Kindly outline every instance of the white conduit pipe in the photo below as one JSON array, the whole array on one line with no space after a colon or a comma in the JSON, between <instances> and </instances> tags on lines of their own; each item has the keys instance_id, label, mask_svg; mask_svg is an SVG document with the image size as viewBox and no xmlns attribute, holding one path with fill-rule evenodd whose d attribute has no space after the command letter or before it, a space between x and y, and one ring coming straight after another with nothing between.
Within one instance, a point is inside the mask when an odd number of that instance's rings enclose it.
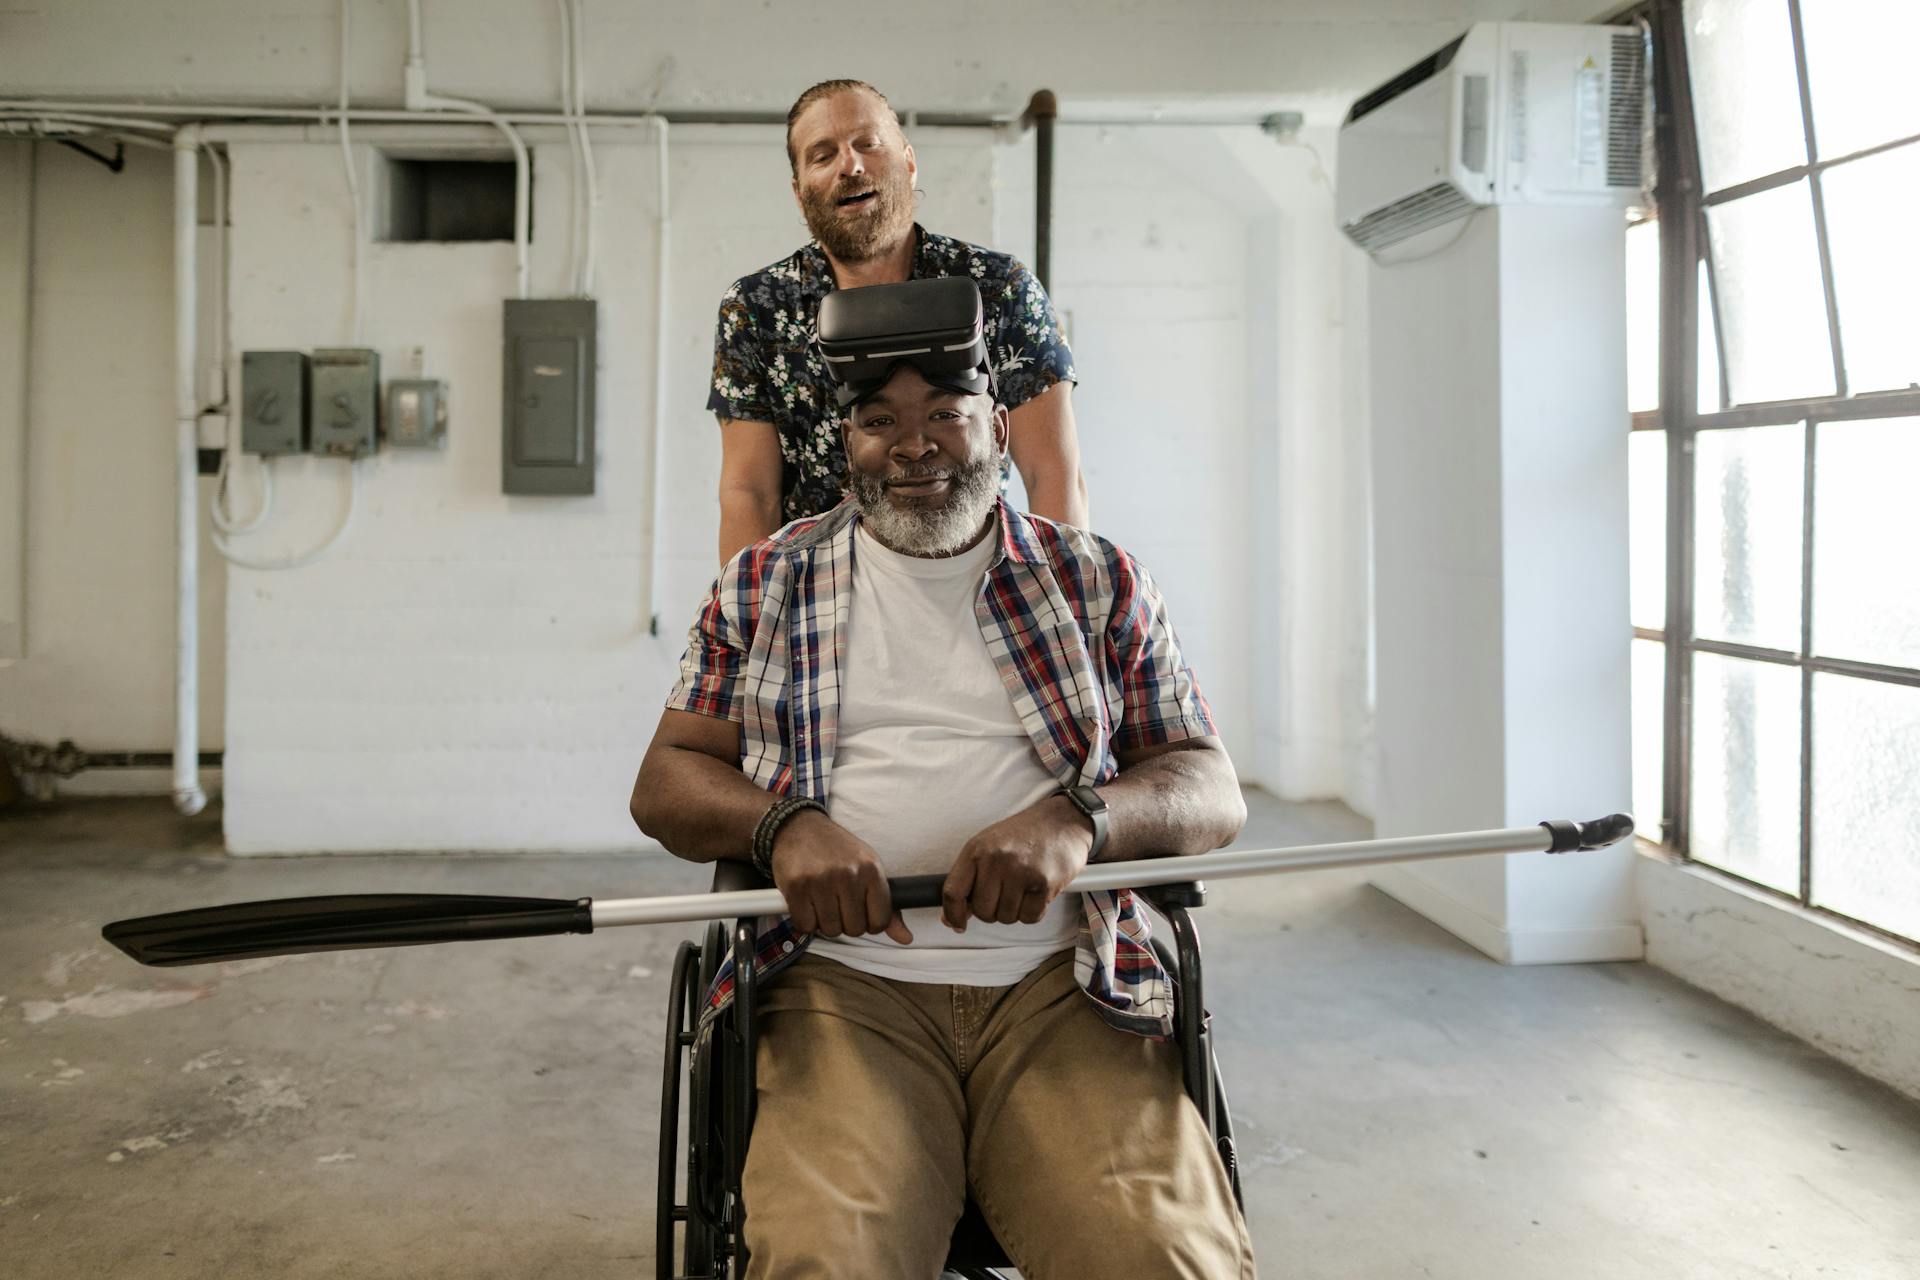
<instances>
[{"instance_id":1,"label":"white conduit pipe","mask_svg":"<svg viewBox=\"0 0 1920 1280\"><path fill-rule=\"evenodd\" d=\"M572 100L566 108L576 119L575 126L584 167L585 187L584 220L584 265L582 269L580 293L589 297L593 296L597 241L597 217L599 202L596 165L588 126L584 123L586 94L584 82L584 5L578 0L563 0L575 8L571 26Z\"/></svg>"},{"instance_id":2,"label":"white conduit pipe","mask_svg":"<svg viewBox=\"0 0 1920 1280\"><path fill-rule=\"evenodd\" d=\"M668 331L670 302L669 273L671 234L669 172L669 126L666 118L656 115L657 183L656 312L654 328L654 400L652 416L652 501L650 509L651 527L644 617L650 634L658 635L658 576L662 554L667 396Z\"/></svg>"},{"instance_id":3,"label":"white conduit pipe","mask_svg":"<svg viewBox=\"0 0 1920 1280\"><path fill-rule=\"evenodd\" d=\"M530 191L529 160L527 149L517 130L499 114L480 103L431 94L426 89L426 75L422 48L420 0L409 0L409 50L404 72L405 102L409 112L451 111L473 115L497 127L506 136L516 163L515 244L517 271L517 296L523 299L528 296Z\"/></svg>"},{"instance_id":4,"label":"white conduit pipe","mask_svg":"<svg viewBox=\"0 0 1920 1280\"><path fill-rule=\"evenodd\" d=\"M565 127L570 150L569 196L570 207L567 287L570 294L584 293L582 267L584 244L582 186L584 182L580 125L570 119ZM573 112L573 61L574 49L570 0L555 0L561 31L561 58L560 63L562 110L570 117Z\"/></svg>"},{"instance_id":5,"label":"white conduit pipe","mask_svg":"<svg viewBox=\"0 0 1920 1280\"><path fill-rule=\"evenodd\" d=\"M173 768L173 801L180 814L194 816L205 807L207 797L198 780L198 481L197 448L198 443L196 250L200 128L189 124L174 135L174 245L176 441L176 613L175 734Z\"/></svg>"}]
</instances>

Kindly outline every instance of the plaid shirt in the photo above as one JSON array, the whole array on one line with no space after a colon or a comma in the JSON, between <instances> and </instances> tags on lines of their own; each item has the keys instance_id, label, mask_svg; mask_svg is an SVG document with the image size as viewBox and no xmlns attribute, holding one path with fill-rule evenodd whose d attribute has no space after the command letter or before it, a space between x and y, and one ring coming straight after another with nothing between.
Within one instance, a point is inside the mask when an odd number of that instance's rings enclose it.
<instances>
[{"instance_id":1,"label":"plaid shirt","mask_svg":"<svg viewBox=\"0 0 1920 1280\"><path fill-rule=\"evenodd\" d=\"M998 504L1000 541L975 606L981 634L1044 767L1064 785L1103 784L1118 772L1117 751L1214 734L1210 711L1182 654L1161 597L1144 568L1120 548L1085 531L1016 512L1003 501ZM668 707L742 724L742 772L772 793L805 795L827 802L837 733L858 510L851 500L820 516L795 521L737 554L718 577L694 625ZM1076 958L1076 978L1110 1024L1158 1038L1172 1034L1173 983L1148 946L1150 925L1130 890L1086 892ZM769 976L802 954L811 936L797 932L786 915L759 919L755 977ZM733 968L728 959L708 992L706 1019L733 999Z\"/></svg>"}]
</instances>

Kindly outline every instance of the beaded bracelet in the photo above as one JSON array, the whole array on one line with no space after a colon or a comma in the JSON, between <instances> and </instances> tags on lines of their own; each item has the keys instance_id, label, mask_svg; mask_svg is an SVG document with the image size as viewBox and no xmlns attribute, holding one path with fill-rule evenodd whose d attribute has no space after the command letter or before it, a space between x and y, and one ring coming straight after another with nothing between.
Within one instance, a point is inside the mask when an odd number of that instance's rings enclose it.
<instances>
[{"instance_id":1,"label":"beaded bracelet","mask_svg":"<svg viewBox=\"0 0 1920 1280\"><path fill-rule=\"evenodd\" d=\"M750 856L751 863L757 872L771 884L774 880L772 860L774 842L781 828L793 817L804 810L811 809L826 814L826 806L810 796L789 796L776 801L763 815L754 832Z\"/></svg>"}]
</instances>

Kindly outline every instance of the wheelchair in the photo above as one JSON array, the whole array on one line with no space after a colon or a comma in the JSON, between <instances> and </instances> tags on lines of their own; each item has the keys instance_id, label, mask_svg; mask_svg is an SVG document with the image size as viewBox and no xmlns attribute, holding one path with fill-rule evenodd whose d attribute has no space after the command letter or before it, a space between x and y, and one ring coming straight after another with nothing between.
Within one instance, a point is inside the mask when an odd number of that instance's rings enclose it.
<instances>
[{"instance_id":1,"label":"wheelchair","mask_svg":"<svg viewBox=\"0 0 1920 1280\"><path fill-rule=\"evenodd\" d=\"M682 942L672 970L666 1020L656 1213L656 1274L659 1280L738 1280L746 1270L741 1179L754 1114L756 1045L755 1029L754 920L742 918L729 927L710 922L701 943ZM1205 904L1204 885L1188 882L1132 891L1165 920L1173 945L1157 929L1150 944L1177 984L1175 1039L1180 1048L1186 1091L1208 1126L1238 1205L1242 1196L1231 1121L1212 1046L1210 1020L1205 1011L1200 949L1189 912ZM1003 1280L1012 1264L970 1197L951 1241L943 1275L969 1280ZM694 1054L696 1033L710 984L727 954L735 959L735 999L716 1021L706 1053ZM733 860L716 863L713 892L769 888L751 866ZM685 1104L686 1144L681 1150L682 1100Z\"/></svg>"}]
</instances>

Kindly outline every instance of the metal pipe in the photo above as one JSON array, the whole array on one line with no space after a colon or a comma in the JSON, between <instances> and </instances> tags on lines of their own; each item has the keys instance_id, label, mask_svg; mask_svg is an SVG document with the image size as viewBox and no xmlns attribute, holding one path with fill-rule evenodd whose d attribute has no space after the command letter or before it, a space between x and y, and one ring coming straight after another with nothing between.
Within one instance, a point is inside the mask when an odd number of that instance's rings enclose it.
<instances>
[{"instance_id":1,"label":"metal pipe","mask_svg":"<svg viewBox=\"0 0 1920 1280\"><path fill-rule=\"evenodd\" d=\"M176 427L176 586L175 740L173 758L173 800L177 811L189 817L203 810L207 799L198 779L198 548L199 544L198 497L197 293L196 260L198 168L201 131L197 125L186 125L174 135L174 296Z\"/></svg>"},{"instance_id":2,"label":"metal pipe","mask_svg":"<svg viewBox=\"0 0 1920 1280\"><path fill-rule=\"evenodd\" d=\"M647 583L643 614L650 635L658 635L658 582L664 524L663 513L665 486L664 466L667 406L667 374L669 322L669 272L671 232L669 174L669 125L665 117L656 117L657 187L656 312L654 330L653 388L650 532L647 550Z\"/></svg>"},{"instance_id":3,"label":"metal pipe","mask_svg":"<svg viewBox=\"0 0 1920 1280\"><path fill-rule=\"evenodd\" d=\"M514 236L517 272L517 297L528 298L529 275L530 169L528 151L519 133L507 119L486 105L473 101L436 95L427 91L419 0L409 0L409 51L403 71L405 98L410 118L432 118L436 112L457 112L482 119L498 128L506 137L516 165ZM343 122L351 118L343 103L338 117Z\"/></svg>"},{"instance_id":4,"label":"metal pipe","mask_svg":"<svg viewBox=\"0 0 1920 1280\"><path fill-rule=\"evenodd\" d=\"M1051 215L1053 176L1053 133L1058 114L1057 97L1052 91L1043 89L1034 93L1022 117L1023 123L1030 123L1036 130L1036 227L1035 274L1043 290L1050 291L1050 267Z\"/></svg>"},{"instance_id":5,"label":"metal pipe","mask_svg":"<svg viewBox=\"0 0 1920 1280\"><path fill-rule=\"evenodd\" d=\"M336 113L329 107L254 106L235 104L177 104L61 102L56 100L0 98L0 114L42 114L46 112L105 111L162 118L159 129L170 129L183 120L332 121ZM742 111L646 111L642 112L586 114L539 111L495 111L499 120L514 124L563 126L571 122L608 127L649 127L656 117L678 124L785 126L785 113ZM920 126L950 128L997 128L1015 123L1012 117L983 114L918 112L916 121ZM351 122L420 122L446 119L442 112L399 108L354 108L350 114Z\"/></svg>"},{"instance_id":6,"label":"metal pipe","mask_svg":"<svg viewBox=\"0 0 1920 1280\"><path fill-rule=\"evenodd\" d=\"M1091 865L1065 887L1065 892L1136 888L1187 881L1393 863L1473 855L1545 852L1554 846L1554 835L1543 825L1526 827L1274 849L1244 850ZM650 898L594 900L590 906L594 928L784 914L789 908L777 888L719 893L712 892Z\"/></svg>"}]
</instances>

